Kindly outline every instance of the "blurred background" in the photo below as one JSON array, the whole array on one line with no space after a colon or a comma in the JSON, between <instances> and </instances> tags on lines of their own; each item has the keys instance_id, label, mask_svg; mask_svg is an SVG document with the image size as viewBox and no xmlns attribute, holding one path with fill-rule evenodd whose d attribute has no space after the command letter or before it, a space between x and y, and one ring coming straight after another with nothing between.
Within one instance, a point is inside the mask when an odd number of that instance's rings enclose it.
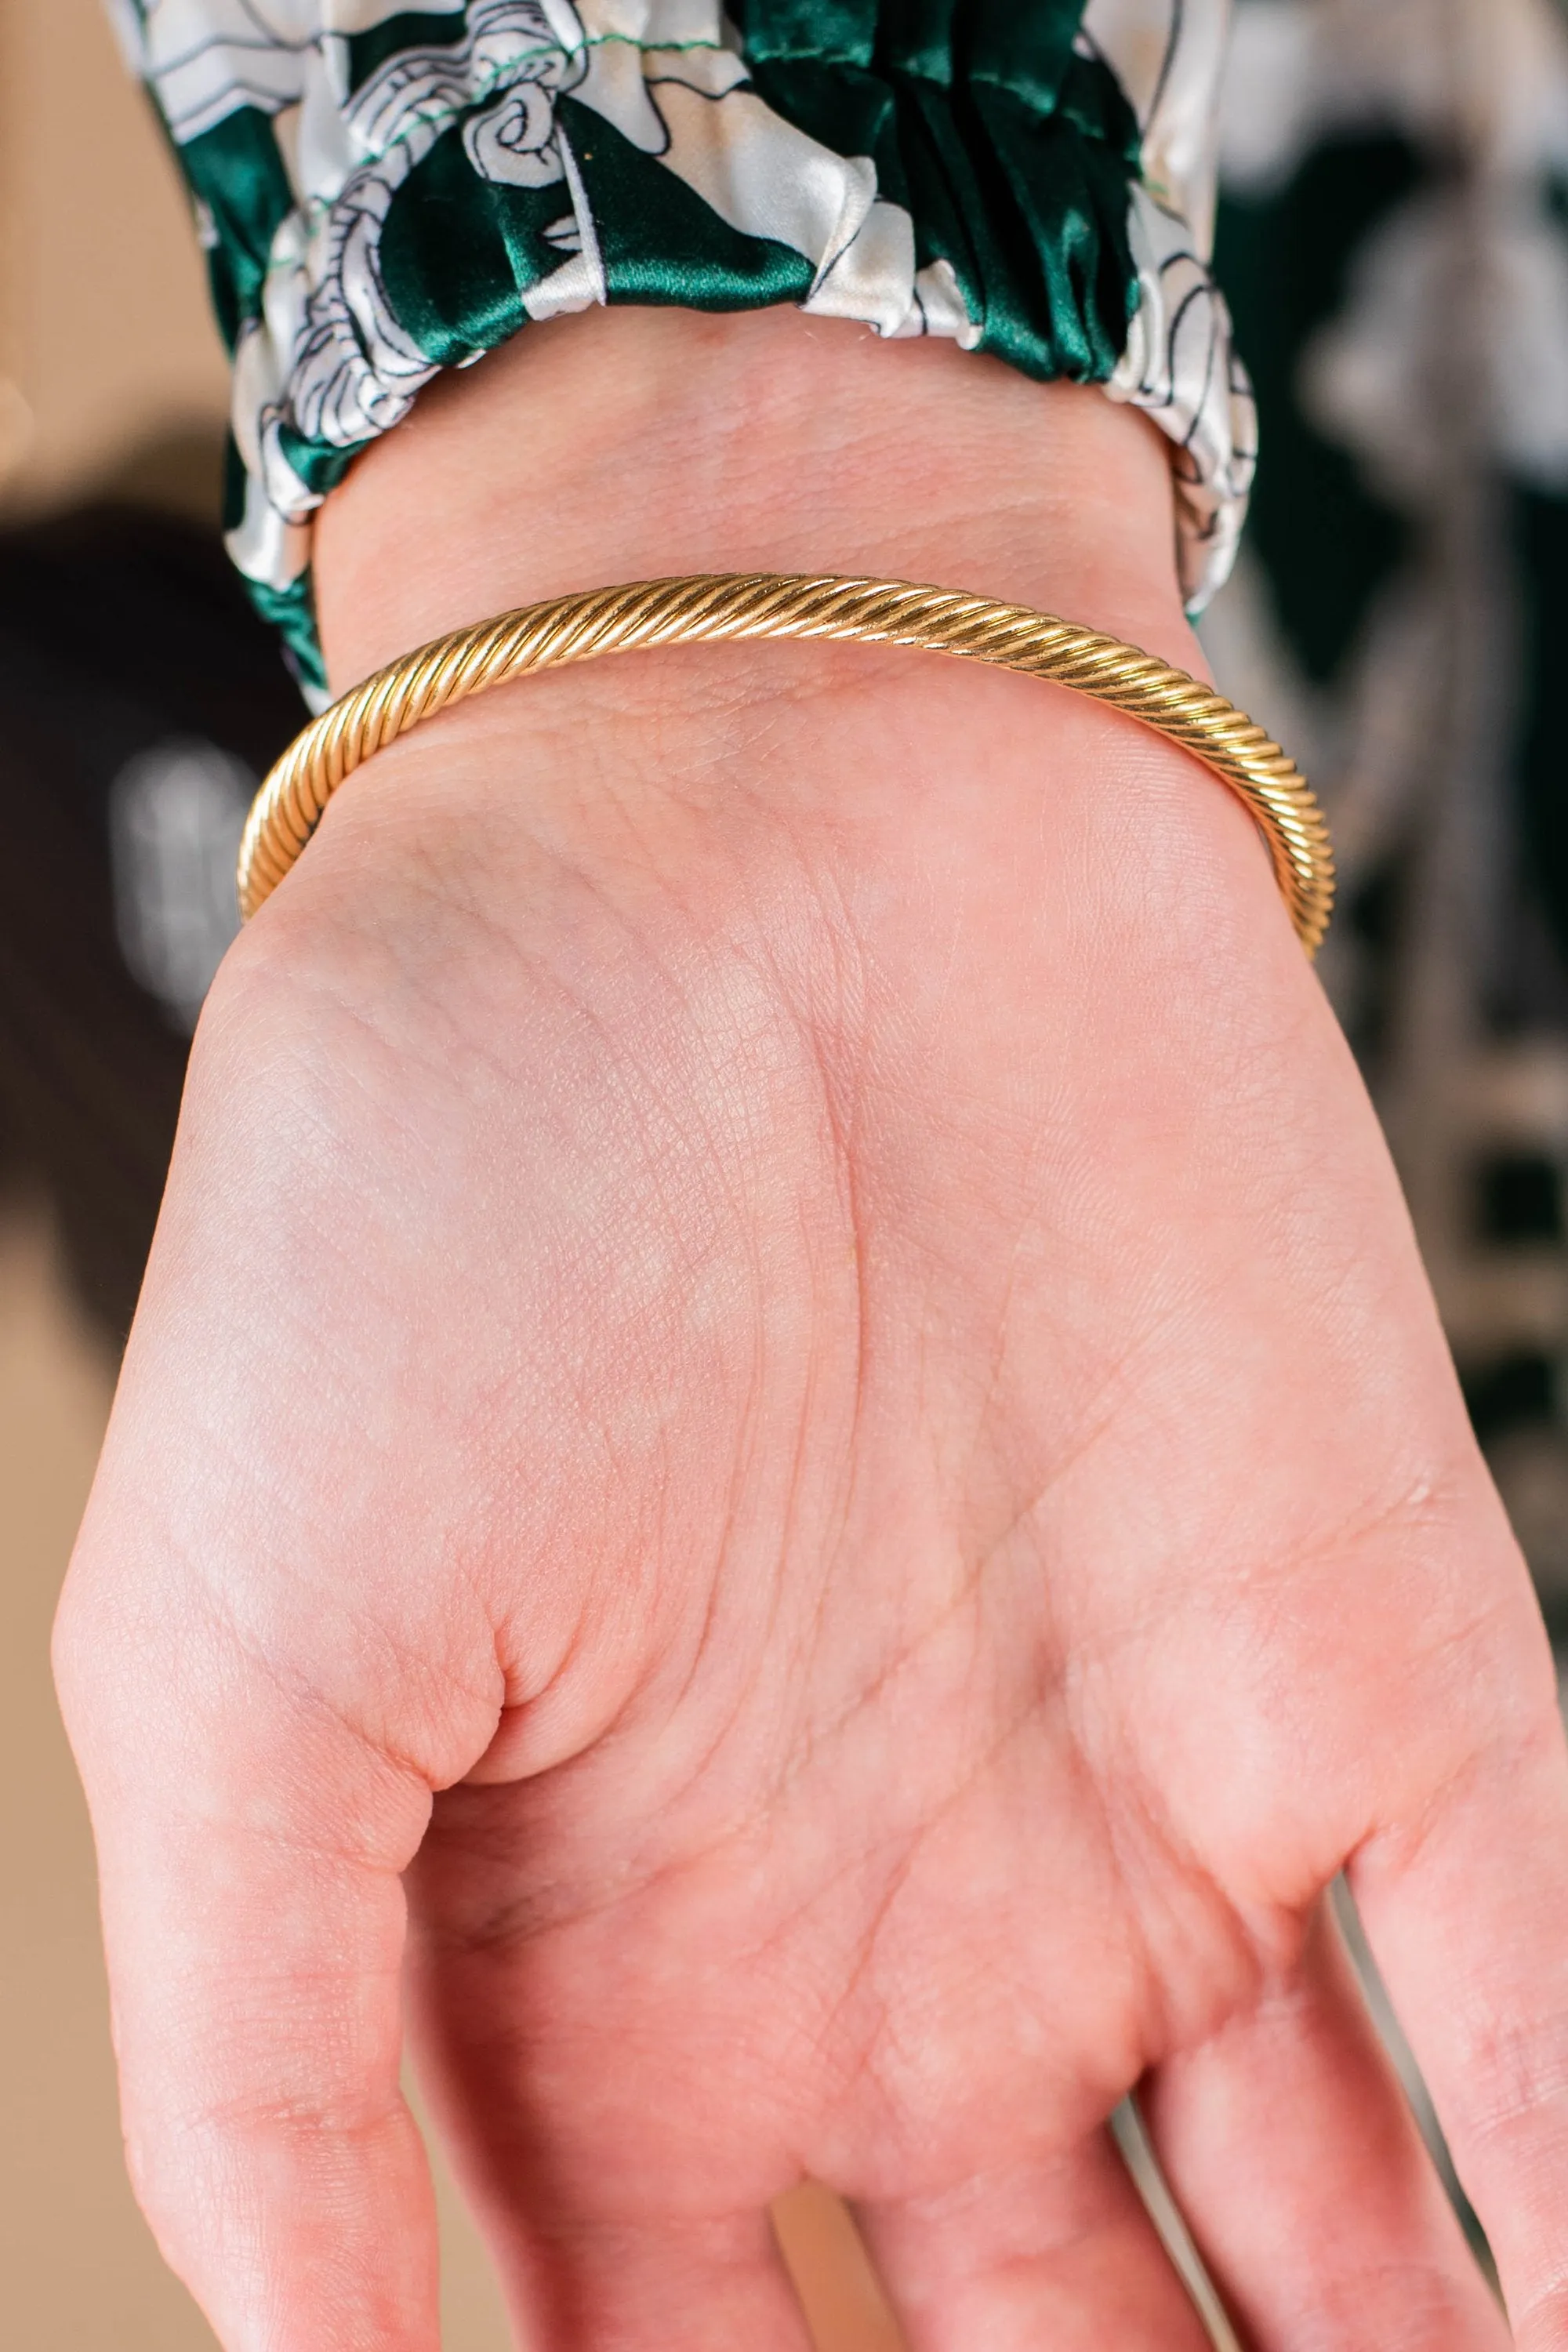
<instances>
[{"instance_id":1,"label":"blurred background","mask_svg":"<svg viewBox=\"0 0 1568 2352\"><path fill-rule=\"evenodd\" d=\"M1342 915L1321 968L1388 1125L1471 1405L1561 1643L1568 1639L1568 784L1553 681L1568 615L1568 24L1558 0L1237 0L1217 215L1218 265L1261 399L1265 457L1242 564L1203 628L1221 684L1289 743L1330 805L1346 879ZM191 1024L233 927L233 848L253 782L300 722L298 694L230 577L217 541L226 379L186 205L150 113L125 73L98 0L0 0L0 806L8 854L0 867L0 2254L17 2339L42 2352L212 2352L212 2337L152 2249L121 2174L88 1831L47 1680L47 1624L97 1449L162 1184ZM830 2207L805 2193L784 2227L814 2294L822 2352L886 2352L895 2338ZM443 2187L448 2352L502 2352L500 2311L473 2233Z\"/></svg>"},{"instance_id":2,"label":"blurred background","mask_svg":"<svg viewBox=\"0 0 1568 2352\"><path fill-rule=\"evenodd\" d=\"M1568 1158L1568 763L1561 703L1568 605L1568 14L1558 0L1239 0L1223 111L1216 264L1259 394L1263 454L1243 560L1203 629L1222 687L1280 734L1324 795L1343 877L1339 918L1321 967L1388 1129L1475 1419L1560 1641L1568 1636L1568 1242L1563 1186Z\"/></svg>"}]
</instances>

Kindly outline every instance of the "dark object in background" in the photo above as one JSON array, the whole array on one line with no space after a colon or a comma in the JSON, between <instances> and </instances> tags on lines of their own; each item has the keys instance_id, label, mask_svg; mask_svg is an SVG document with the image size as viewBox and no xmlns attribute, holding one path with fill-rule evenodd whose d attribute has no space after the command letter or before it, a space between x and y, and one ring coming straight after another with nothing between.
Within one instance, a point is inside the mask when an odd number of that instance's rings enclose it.
<instances>
[{"instance_id":1,"label":"dark object in background","mask_svg":"<svg viewBox=\"0 0 1568 2352\"><path fill-rule=\"evenodd\" d=\"M1386 1125L1473 1420L1535 1578L1563 1671L1568 1675L1568 784L1558 703L1568 604L1568 328L1559 295L1568 260L1568 214L1557 124L1568 88L1568 36L1549 0L1524 0L1508 15L1521 39L1491 39L1488 5L1346 8L1336 0L1237 0L1223 130L1216 265L1258 393L1261 466L1237 579L1215 609L1211 646L1225 690L1269 724L1271 709L1322 796L1341 855L1341 910L1320 967Z\"/></svg>"},{"instance_id":2,"label":"dark object in background","mask_svg":"<svg viewBox=\"0 0 1568 2352\"><path fill-rule=\"evenodd\" d=\"M0 531L0 810L5 853L0 863L0 1184L42 1191L54 1209L70 1277L83 1303L117 1346L128 1330L163 1183L196 1003L234 918L224 906L225 866L246 793L303 721L302 706L269 630L255 617L229 567L214 524L135 504L138 483L68 511Z\"/></svg>"}]
</instances>

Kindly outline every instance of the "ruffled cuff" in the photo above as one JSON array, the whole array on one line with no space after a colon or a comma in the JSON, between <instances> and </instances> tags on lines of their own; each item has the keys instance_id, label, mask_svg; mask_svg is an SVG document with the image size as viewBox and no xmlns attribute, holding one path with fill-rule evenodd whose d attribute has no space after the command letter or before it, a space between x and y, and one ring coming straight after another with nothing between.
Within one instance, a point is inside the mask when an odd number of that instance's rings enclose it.
<instances>
[{"instance_id":1,"label":"ruffled cuff","mask_svg":"<svg viewBox=\"0 0 1568 2352\"><path fill-rule=\"evenodd\" d=\"M289 9L287 38L252 0L117 0L134 57L163 111L195 195L217 307L235 356L229 547L263 608L283 629L312 699L324 688L310 599L310 518L360 449L400 420L437 371L475 360L532 321L611 301L732 310L778 303L865 322L885 337L942 334L1042 377L1099 383L1151 411L1178 446L1185 585L1200 593L1228 553L1250 443L1215 386L1236 385L1220 307L1184 221L1141 180L1156 106L1140 121L1115 58L1119 11L1168 16L1167 46L1180 56L1183 12L1171 1L1070 0L442 0L416 11L378 0L311 0Z\"/></svg>"}]
</instances>

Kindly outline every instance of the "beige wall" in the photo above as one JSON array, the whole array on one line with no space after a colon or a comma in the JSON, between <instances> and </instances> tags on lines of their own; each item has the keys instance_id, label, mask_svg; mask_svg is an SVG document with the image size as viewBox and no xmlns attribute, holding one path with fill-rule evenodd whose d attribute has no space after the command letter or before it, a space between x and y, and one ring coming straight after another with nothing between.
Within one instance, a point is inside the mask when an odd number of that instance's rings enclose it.
<instances>
[{"instance_id":1,"label":"beige wall","mask_svg":"<svg viewBox=\"0 0 1568 2352\"><path fill-rule=\"evenodd\" d=\"M0 467L12 497L44 498L62 491L161 425L221 416L226 398L222 349L205 311L202 268L174 167L153 128L145 101L129 80L99 0L0 0Z\"/></svg>"},{"instance_id":2,"label":"beige wall","mask_svg":"<svg viewBox=\"0 0 1568 2352\"><path fill-rule=\"evenodd\" d=\"M11 2340L41 2352L210 2352L212 2336L159 2259L130 2197L121 2165L88 1828L49 1686L46 1653L54 1601L99 1445L112 1369L64 1297L42 1215L11 1203L0 1217L0 2256ZM222 412L223 369L173 171L93 0L0 0L0 496L12 509L65 495L168 420L212 421Z\"/></svg>"}]
</instances>

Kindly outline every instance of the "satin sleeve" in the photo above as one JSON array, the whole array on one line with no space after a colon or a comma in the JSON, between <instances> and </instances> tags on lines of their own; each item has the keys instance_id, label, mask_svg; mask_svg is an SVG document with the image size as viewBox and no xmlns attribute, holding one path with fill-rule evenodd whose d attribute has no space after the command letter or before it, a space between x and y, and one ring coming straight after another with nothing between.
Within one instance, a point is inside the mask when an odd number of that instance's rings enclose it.
<instances>
[{"instance_id":1,"label":"satin sleeve","mask_svg":"<svg viewBox=\"0 0 1568 2352\"><path fill-rule=\"evenodd\" d=\"M1176 477L1181 578L1195 608L1229 569L1253 466L1253 407L1207 263L1213 211L1213 136L1226 0L110 0L128 55L161 112L188 184L234 370L227 545L258 604L281 627L309 698L325 689L310 597L311 515L359 452L402 419L436 373L470 363L531 323L602 303L641 303L727 311L780 303L862 323L889 340L932 334L999 357L1033 377L1089 383L1146 410L1168 436Z\"/></svg>"}]
</instances>

